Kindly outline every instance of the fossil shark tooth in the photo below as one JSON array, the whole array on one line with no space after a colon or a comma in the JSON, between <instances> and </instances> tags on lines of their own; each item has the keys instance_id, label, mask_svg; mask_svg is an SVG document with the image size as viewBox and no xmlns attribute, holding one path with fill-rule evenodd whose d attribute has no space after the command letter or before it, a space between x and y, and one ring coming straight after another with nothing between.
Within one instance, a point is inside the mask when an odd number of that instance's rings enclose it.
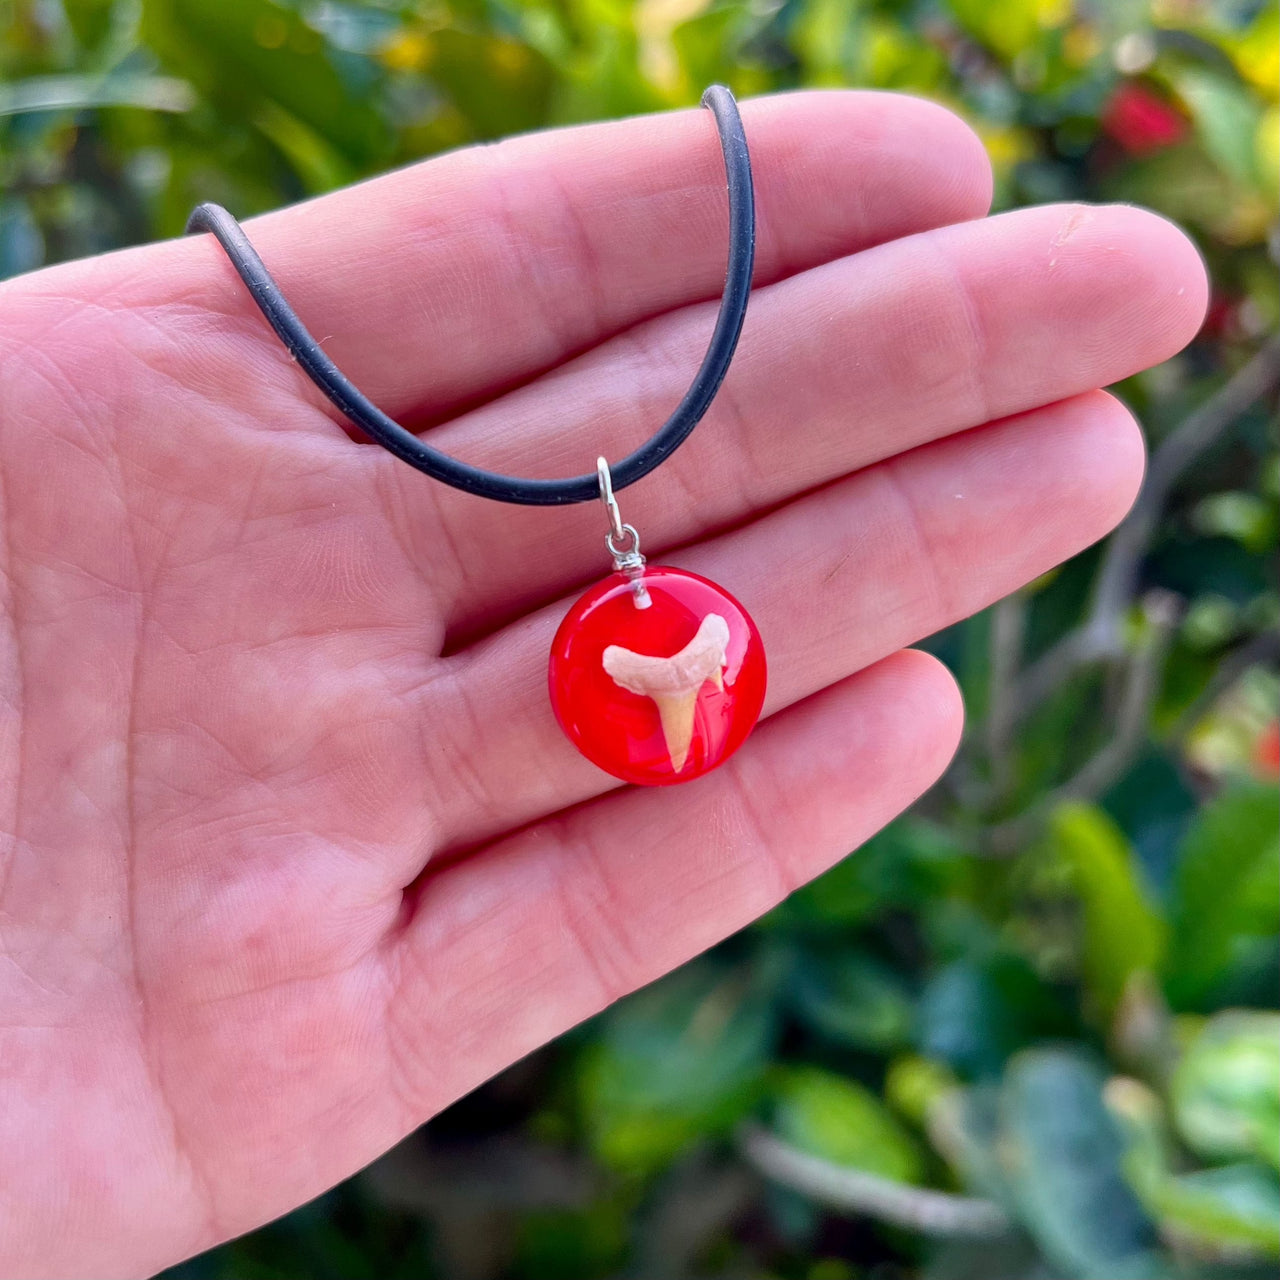
<instances>
[{"instance_id":1,"label":"fossil shark tooth","mask_svg":"<svg viewBox=\"0 0 1280 1280\"><path fill-rule=\"evenodd\" d=\"M723 671L730 634L728 624L722 616L712 613L704 617L694 637L678 652L668 657L639 654L618 645L609 645L603 652L603 668L619 686L641 696L650 698L657 707L672 768L677 774L685 767L691 745L697 699L704 683L710 679L719 690L724 688Z\"/></svg>"}]
</instances>

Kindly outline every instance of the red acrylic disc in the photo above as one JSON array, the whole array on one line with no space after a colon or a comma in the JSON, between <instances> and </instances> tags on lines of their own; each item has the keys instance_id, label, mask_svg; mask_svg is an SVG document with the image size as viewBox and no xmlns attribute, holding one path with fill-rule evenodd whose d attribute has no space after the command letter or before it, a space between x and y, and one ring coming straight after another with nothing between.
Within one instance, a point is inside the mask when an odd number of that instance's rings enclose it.
<instances>
[{"instance_id":1,"label":"red acrylic disc","mask_svg":"<svg viewBox=\"0 0 1280 1280\"><path fill-rule=\"evenodd\" d=\"M549 670L550 700L562 729L584 756L619 779L643 785L664 785L691 780L718 766L741 745L759 717L766 686L766 664L760 635L746 610L722 588L695 574L667 566L646 566L638 584L616 572L582 596L566 615L553 642Z\"/></svg>"}]
</instances>

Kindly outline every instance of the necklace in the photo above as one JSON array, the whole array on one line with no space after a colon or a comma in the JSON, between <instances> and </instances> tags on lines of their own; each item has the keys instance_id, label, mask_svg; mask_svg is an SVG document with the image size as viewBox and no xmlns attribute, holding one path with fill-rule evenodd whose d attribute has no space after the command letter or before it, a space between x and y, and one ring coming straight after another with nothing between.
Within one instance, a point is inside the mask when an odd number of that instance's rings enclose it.
<instances>
[{"instance_id":1,"label":"necklace","mask_svg":"<svg viewBox=\"0 0 1280 1280\"><path fill-rule=\"evenodd\" d=\"M342 413L392 454L430 477L477 496L514 504L551 506L601 500L609 523L604 541L615 571L575 601L558 629L550 654L548 685L552 708L567 737L589 760L625 782L661 786L691 780L718 766L740 746L758 719L765 694L766 664L760 635L746 610L722 587L687 570L645 562L636 529L622 520L616 493L654 470L686 439L708 409L730 365L744 321L754 260L755 216L749 153L739 112L729 89L712 85L701 100L714 116L725 164L729 209L729 250L725 286L710 344L693 382L666 423L644 444L612 466L601 456L594 472L566 479L526 479L489 472L440 453L376 408L337 368L294 313L237 221L219 205L204 202L193 211L186 230L211 232L223 248L258 307L303 370Z\"/></svg>"}]
</instances>

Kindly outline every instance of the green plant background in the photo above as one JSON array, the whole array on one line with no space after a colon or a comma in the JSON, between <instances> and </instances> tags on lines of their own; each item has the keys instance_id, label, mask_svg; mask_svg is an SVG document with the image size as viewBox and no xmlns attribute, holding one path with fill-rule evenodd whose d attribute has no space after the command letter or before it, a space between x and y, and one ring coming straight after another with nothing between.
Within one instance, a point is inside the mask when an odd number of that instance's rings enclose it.
<instances>
[{"instance_id":1,"label":"green plant background","mask_svg":"<svg viewBox=\"0 0 1280 1280\"><path fill-rule=\"evenodd\" d=\"M921 92L956 107L981 131L996 165L998 207L1065 198L1140 201L1180 221L1198 239L1215 283L1206 329L1189 351L1120 388L1146 424L1154 453L1146 496L1126 529L1018 595L927 642L960 675L970 712L965 746L946 780L910 814L759 924L487 1084L350 1183L276 1224L172 1270L177 1277L785 1277L797 1280L1016 1280L1274 1276L1280 1251L1280 810L1277 799L1277 596L1271 572L1280 477L1275 435L1280 24L1275 5L1232 0L460 0L0 0L0 275L179 231L192 204L211 197L247 215L443 149L536 127L688 104L714 79L744 94L800 85L863 85Z\"/></svg>"}]
</instances>

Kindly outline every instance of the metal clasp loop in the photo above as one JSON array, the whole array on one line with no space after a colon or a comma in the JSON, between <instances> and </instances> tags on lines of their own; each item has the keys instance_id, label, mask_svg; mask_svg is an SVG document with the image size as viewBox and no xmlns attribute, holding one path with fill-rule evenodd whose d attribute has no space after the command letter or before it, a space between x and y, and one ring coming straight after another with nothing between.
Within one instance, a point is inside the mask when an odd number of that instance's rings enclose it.
<instances>
[{"instance_id":1,"label":"metal clasp loop","mask_svg":"<svg viewBox=\"0 0 1280 1280\"><path fill-rule=\"evenodd\" d=\"M649 607L651 600L643 579L645 559L641 553L639 535L633 526L623 522L618 504L614 495L610 470L606 459L601 455L597 460L597 476L600 498L608 515L609 529L605 536L606 547L613 559L615 570L626 574L630 580L636 607L641 609Z\"/></svg>"},{"instance_id":2,"label":"metal clasp loop","mask_svg":"<svg viewBox=\"0 0 1280 1280\"><path fill-rule=\"evenodd\" d=\"M597 460L597 476L600 498L605 507L610 525L609 538L620 542L624 537L626 527L622 521L619 507L613 492L611 473L606 459L601 455Z\"/></svg>"},{"instance_id":3,"label":"metal clasp loop","mask_svg":"<svg viewBox=\"0 0 1280 1280\"><path fill-rule=\"evenodd\" d=\"M597 458L597 475L600 498L608 515L609 529L605 539L607 548L620 571L643 565L644 561L640 553L639 535L633 526L623 522L618 504L613 491L611 473L606 459L602 456Z\"/></svg>"}]
</instances>

